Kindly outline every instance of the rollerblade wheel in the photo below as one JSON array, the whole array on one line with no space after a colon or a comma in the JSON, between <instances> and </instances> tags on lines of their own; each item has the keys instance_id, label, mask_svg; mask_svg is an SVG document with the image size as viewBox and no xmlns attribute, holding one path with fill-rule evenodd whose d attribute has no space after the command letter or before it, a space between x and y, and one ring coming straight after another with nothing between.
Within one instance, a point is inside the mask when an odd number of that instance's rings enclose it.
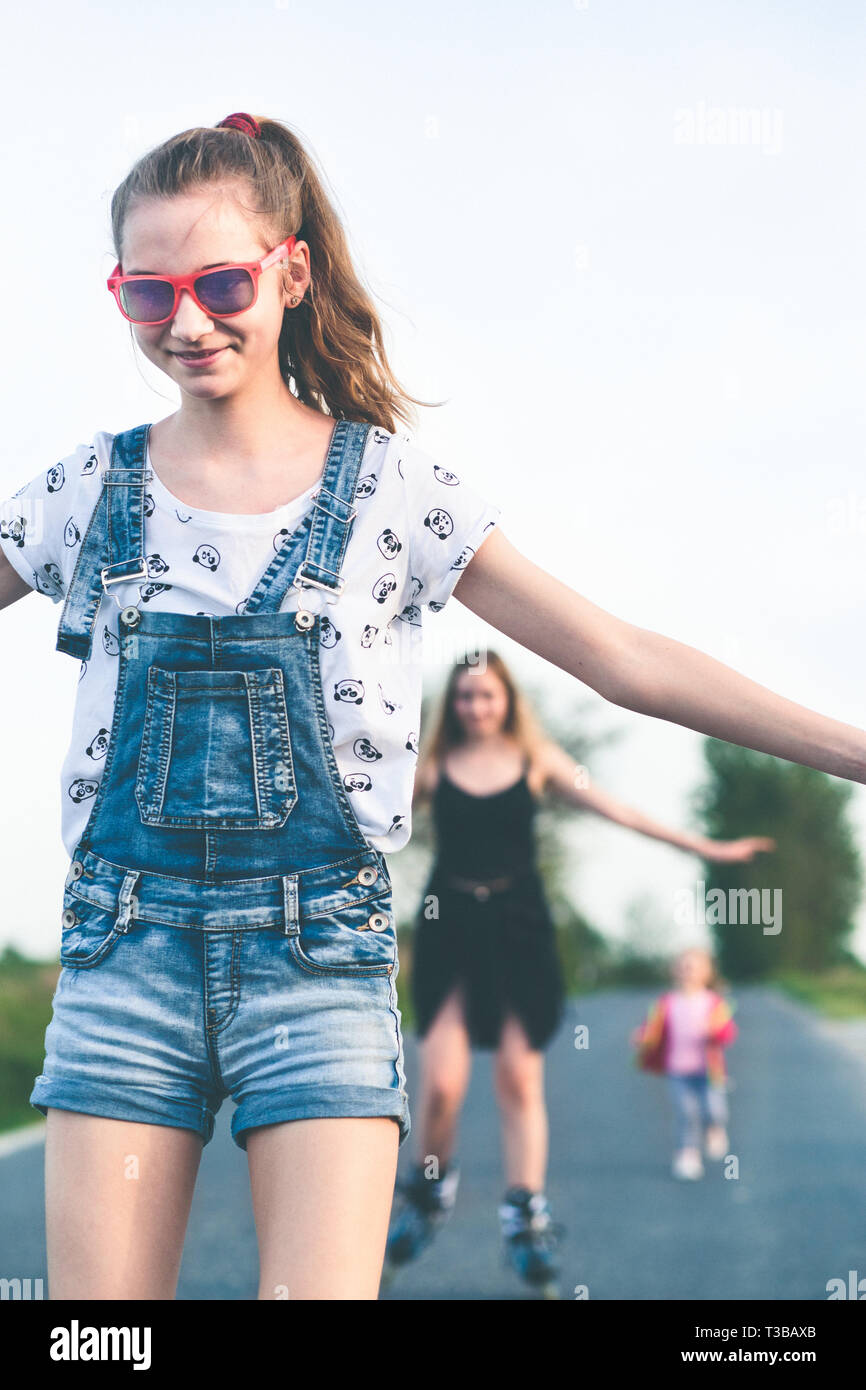
<instances>
[{"instance_id":1,"label":"rollerblade wheel","mask_svg":"<svg viewBox=\"0 0 866 1390\"><path fill-rule=\"evenodd\" d=\"M544 1284L539 1287L539 1298L545 1301L552 1301L561 1299L560 1287L553 1281Z\"/></svg>"}]
</instances>

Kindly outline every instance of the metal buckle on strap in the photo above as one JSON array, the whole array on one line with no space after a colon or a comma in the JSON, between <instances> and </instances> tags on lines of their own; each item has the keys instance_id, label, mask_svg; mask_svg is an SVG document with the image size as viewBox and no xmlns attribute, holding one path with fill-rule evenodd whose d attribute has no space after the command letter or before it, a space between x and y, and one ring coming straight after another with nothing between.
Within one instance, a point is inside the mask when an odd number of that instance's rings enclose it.
<instances>
[{"instance_id":1,"label":"metal buckle on strap","mask_svg":"<svg viewBox=\"0 0 866 1390\"><path fill-rule=\"evenodd\" d=\"M337 575L337 586L328 585L315 579L301 578L301 571L304 566L305 560L298 568L293 583L293 587L299 590L304 587L309 587L321 589L326 593L329 602L334 603L339 595L341 595L345 586L345 579Z\"/></svg>"},{"instance_id":2,"label":"metal buckle on strap","mask_svg":"<svg viewBox=\"0 0 866 1390\"><path fill-rule=\"evenodd\" d=\"M350 514L346 517L342 517L328 510L328 508L317 502L318 508L334 519L344 524L348 524L355 519L357 513L357 509L349 507ZM341 502L344 500L326 488L320 487L310 495L313 500L317 499L323 492L336 501ZM342 504L348 506L348 502Z\"/></svg>"},{"instance_id":3,"label":"metal buckle on strap","mask_svg":"<svg viewBox=\"0 0 866 1390\"><path fill-rule=\"evenodd\" d=\"M109 570L118 568L118 565L112 565L104 567L100 571L100 575L104 590L109 585L115 583L134 580L148 577L148 571L145 557L137 557L140 566L139 570L131 574L116 575L112 577L106 578ZM131 562L118 562L124 564Z\"/></svg>"},{"instance_id":4,"label":"metal buckle on strap","mask_svg":"<svg viewBox=\"0 0 866 1390\"><path fill-rule=\"evenodd\" d=\"M100 575L104 592L108 592L108 585L140 579L147 579L149 575L145 557L137 557L141 568L132 574L124 574L106 578L108 571L118 567L117 565L103 567L100 571ZM121 611L128 605L123 604L116 594L110 594ZM130 562L118 562L124 564Z\"/></svg>"}]
</instances>

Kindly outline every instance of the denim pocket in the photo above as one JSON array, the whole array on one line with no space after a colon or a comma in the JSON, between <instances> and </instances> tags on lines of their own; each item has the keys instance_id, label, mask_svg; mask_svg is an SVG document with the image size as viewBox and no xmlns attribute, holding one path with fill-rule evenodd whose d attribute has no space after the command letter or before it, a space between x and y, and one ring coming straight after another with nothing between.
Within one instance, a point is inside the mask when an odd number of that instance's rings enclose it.
<instances>
[{"instance_id":1,"label":"denim pocket","mask_svg":"<svg viewBox=\"0 0 866 1390\"><path fill-rule=\"evenodd\" d=\"M108 909L94 902L81 898L67 887L63 896L64 913L61 934L60 963L63 967L81 969L94 967L106 958L124 933L115 928L118 912L117 908ZM69 917L70 913L74 914L74 921Z\"/></svg>"},{"instance_id":2,"label":"denim pocket","mask_svg":"<svg viewBox=\"0 0 866 1390\"><path fill-rule=\"evenodd\" d=\"M223 670L170 670L151 665L148 671L146 712L135 789L140 818L145 825L199 829L270 829L283 825L297 800L282 669L272 668L245 671Z\"/></svg>"},{"instance_id":3,"label":"denim pocket","mask_svg":"<svg viewBox=\"0 0 866 1390\"><path fill-rule=\"evenodd\" d=\"M380 874L378 881L370 886L353 882L306 901L302 892L298 912L298 932L288 937L291 952L299 966L316 973L354 975L387 975L392 972L396 959L396 934L391 888Z\"/></svg>"}]
</instances>

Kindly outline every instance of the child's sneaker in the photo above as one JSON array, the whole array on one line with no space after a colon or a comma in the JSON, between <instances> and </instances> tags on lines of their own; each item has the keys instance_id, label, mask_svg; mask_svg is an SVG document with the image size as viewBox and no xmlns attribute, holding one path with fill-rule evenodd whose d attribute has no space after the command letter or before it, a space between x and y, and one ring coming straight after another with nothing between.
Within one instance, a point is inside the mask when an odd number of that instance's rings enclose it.
<instances>
[{"instance_id":1,"label":"child's sneaker","mask_svg":"<svg viewBox=\"0 0 866 1390\"><path fill-rule=\"evenodd\" d=\"M679 1180L697 1180L703 1177L704 1170L699 1150L691 1148L686 1148L675 1152L672 1168L672 1175Z\"/></svg>"},{"instance_id":2,"label":"child's sneaker","mask_svg":"<svg viewBox=\"0 0 866 1390\"><path fill-rule=\"evenodd\" d=\"M705 1139L705 1149L707 1157L713 1160L723 1160L727 1156L729 1143L728 1134L723 1126L715 1125L707 1128Z\"/></svg>"}]
</instances>

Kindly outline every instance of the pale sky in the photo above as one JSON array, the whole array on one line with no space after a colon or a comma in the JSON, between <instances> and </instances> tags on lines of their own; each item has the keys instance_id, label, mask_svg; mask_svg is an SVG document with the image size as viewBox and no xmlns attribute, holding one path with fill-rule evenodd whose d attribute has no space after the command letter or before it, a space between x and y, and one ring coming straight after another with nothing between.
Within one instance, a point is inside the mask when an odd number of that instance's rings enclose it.
<instances>
[{"instance_id":1,"label":"pale sky","mask_svg":"<svg viewBox=\"0 0 866 1390\"><path fill-rule=\"evenodd\" d=\"M501 530L536 563L615 615L697 647L806 707L863 727L866 486L863 476L864 11L850 3L577 3L497 4L289 3L67 7L50 3L8 11L4 24L5 169L3 382L7 422L0 488L3 498L104 429L116 431L172 412L175 388L131 348L129 332L103 284L113 265L108 223L109 196L138 154L177 131L242 109L288 121L318 156L347 226L359 269L379 297L394 368L414 395L448 403L420 414L417 443L502 506ZM60 607L34 594L0 615L4 657L3 907L0 937L37 956L57 951L66 856L60 838L60 770L70 731L78 664L54 650ZM666 925L674 891L698 878L698 860L597 820L568 813L578 862L574 899L593 921L615 935L636 898ZM589 768L598 784L671 825L689 826L689 795L701 770L698 734L600 703L604 717L628 736ZM452 644L486 635L523 676L576 703L586 687L482 625L457 602L428 623L431 680L440 678ZM856 789L860 845L866 847L866 791Z\"/></svg>"}]
</instances>

